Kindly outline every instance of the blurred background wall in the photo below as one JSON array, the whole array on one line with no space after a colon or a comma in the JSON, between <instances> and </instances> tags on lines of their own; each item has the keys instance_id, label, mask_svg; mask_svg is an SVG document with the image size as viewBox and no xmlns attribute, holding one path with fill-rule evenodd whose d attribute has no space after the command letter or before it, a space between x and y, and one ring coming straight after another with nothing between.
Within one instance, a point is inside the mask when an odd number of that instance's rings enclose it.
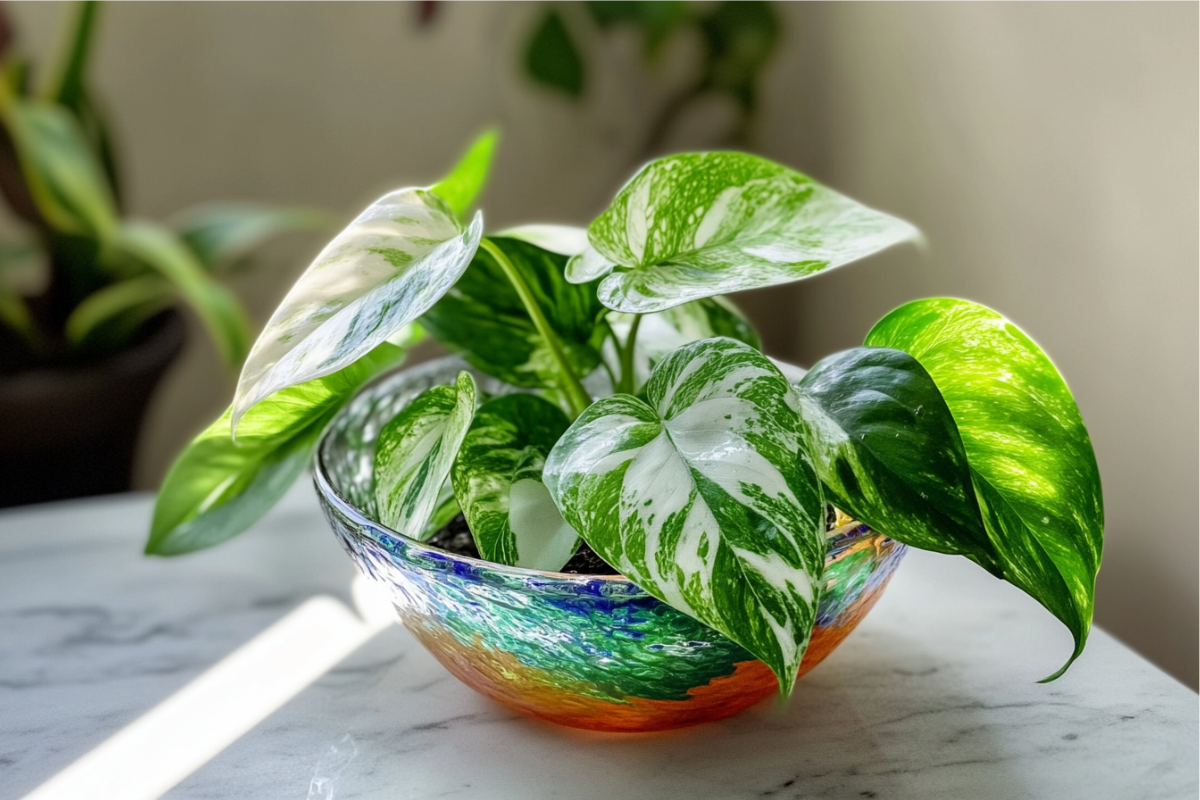
<instances>
[{"instance_id":1,"label":"blurred background wall","mask_svg":"<svg viewBox=\"0 0 1200 800\"><path fill-rule=\"evenodd\" d=\"M875 319L905 300L931 295L961 295L996 307L1028 330L1051 353L1074 390L1092 435L1106 489L1106 553L1097 596L1097 621L1186 683L1197 686L1198 443L1198 17L1196 4L802 4L776 5L782 39L764 75L750 145L859 199L916 222L929 237L929 251L898 250L792 287L738 297L757 323L772 354L806 363L860 341ZM686 38L668 43L654 71L643 68L636 34L618 31L590 44L588 85L578 102L529 82L519 67L521 51L544 8L533 4L438 3L430 24L418 25L420 4L106 4L94 76L117 127L134 211L157 217L206 199L246 199L319 206L349 215L389 188L432 181L480 127L499 121L505 136L485 205L491 228L531 220L585 224L637 166L654 115L689 72L701 46ZM227 404L231 390L205 337L196 334L154 402L139 460L138 486L153 490L177 449ZM259 325L322 243L313 236L283 240L237 286ZM666 149L720 146L738 111L716 98L690 107L659 144ZM17 2L9 10L25 48L39 54L52 46L61 6ZM568 26L586 25L568 9Z\"/></svg>"}]
</instances>

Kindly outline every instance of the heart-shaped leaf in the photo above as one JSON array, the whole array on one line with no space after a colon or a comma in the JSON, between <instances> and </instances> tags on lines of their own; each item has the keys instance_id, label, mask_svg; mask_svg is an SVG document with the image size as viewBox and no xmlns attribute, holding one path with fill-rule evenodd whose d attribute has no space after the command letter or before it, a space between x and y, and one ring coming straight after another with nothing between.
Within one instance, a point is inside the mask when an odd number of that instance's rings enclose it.
<instances>
[{"instance_id":1,"label":"heart-shaped leaf","mask_svg":"<svg viewBox=\"0 0 1200 800\"><path fill-rule=\"evenodd\" d=\"M284 389L253 408L243 419L236 444L231 435L231 408L190 443L173 464L158 495L146 553L158 555L179 555L214 545L244 531L276 503L308 465L324 427L366 380L403 360L404 350L385 343L348 367L333 374Z\"/></svg>"},{"instance_id":2,"label":"heart-shaped leaf","mask_svg":"<svg viewBox=\"0 0 1200 800\"><path fill-rule=\"evenodd\" d=\"M1083 650L1092 618L1095 579L1101 556L1104 518L1100 476L1086 428L1070 390L1050 359L1027 335L999 313L969 301L942 298L910 302L887 315L867 334L866 345L901 349L916 358L932 377L952 414L962 439L983 519L1004 578L1026 591L1064 622L1074 637L1075 648L1070 660L1049 680L1059 676Z\"/></svg>"},{"instance_id":3,"label":"heart-shaped leaf","mask_svg":"<svg viewBox=\"0 0 1200 800\"><path fill-rule=\"evenodd\" d=\"M790 692L812 628L825 557L823 497L815 473L798 451L796 398L793 389L767 357L741 342L718 338L684 345L659 363L645 388L648 403L624 394L598 400L581 415L549 454L544 479L565 517L599 555L651 594L731 637L775 671L784 695Z\"/></svg>"},{"instance_id":4,"label":"heart-shaped leaf","mask_svg":"<svg viewBox=\"0 0 1200 800\"><path fill-rule=\"evenodd\" d=\"M279 389L336 371L359 358L429 309L458 279L474 256L482 234L482 217L477 213L468 230L463 230L452 208L427 189L404 189L390 193L371 205L325 248L289 292L257 340L242 371L234 401L234 423L257 402Z\"/></svg>"},{"instance_id":5,"label":"heart-shaped leaf","mask_svg":"<svg viewBox=\"0 0 1200 800\"><path fill-rule=\"evenodd\" d=\"M420 394L381 430L376 446L375 469L375 497L380 521L394 530L414 538L420 537L438 505L439 497L475 411L476 387L470 373L460 372L454 386L437 386Z\"/></svg>"},{"instance_id":6,"label":"heart-shaped leaf","mask_svg":"<svg viewBox=\"0 0 1200 800\"><path fill-rule=\"evenodd\" d=\"M733 152L672 155L647 164L618 194L610 206L587 229L593 250L576 257L567 270L570 281L587 282L607 273L598 290L601 303L617 311L648 314L699 298L790 282L857 260L894 244L920 236L911 224L863 206L797 172L762 158Z\"/></svg>"},{"instance_id":7,"label":"heart-shaped leaf","mask_svg":"<svg viewBox=\"0 0 1200 800\"><path fill-rule=\"evenodd\" d=\"M530 569L555 571L561 569L573 555L579 544L579 534L563 519L543 481L542 473L546 456L570 424L565 414L552 403L534 395L514 394L493 399L480 407L463 442L451 473L456 496L465 514L483 559Z\"/></svg>"},{"instance_id":8,"label":"heart-shaped leaf","mask_svg":"<svg viewBox=\"0 0 1200 800\"><path fill-rule=\"evenodd\" d=\"M444 345L462 354L471 365L512 385L531 388L555 387L559 379L558 366L514 287L492 254L481 249L455 286L420 320L427 330ZM519 272L560 343L575 375L586 375L599 365L606 330L599 324L607 310L596 300L594 287L569 284L563 276L565 257L517 239L489 237Z\"/></svg>"},{"instance_id":9,"label":"heart-shaped leaf","mask_svg":"<svg viewBox=\"0 0 1200 800\"><path fill-rule=\"evenodd\" d=\"M897 540L925 550L965 555L998 575L973 489L966 454L953 418L932 378L914 357L895 349L861 347L832 355L817 363L797 385L800 398L801 440L827 490L827 499L844 512Z\"/></svg>"}]
</instances>

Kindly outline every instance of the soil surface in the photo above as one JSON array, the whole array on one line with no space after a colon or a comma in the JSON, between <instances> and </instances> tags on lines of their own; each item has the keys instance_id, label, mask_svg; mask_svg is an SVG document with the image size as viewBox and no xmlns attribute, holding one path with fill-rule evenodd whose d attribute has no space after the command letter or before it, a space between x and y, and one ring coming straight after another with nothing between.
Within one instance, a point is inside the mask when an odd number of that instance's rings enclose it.
<instances>
[{"instance_id":1,"label":"soil surface","mask_svg":"<svg viewBox=\"0 0 1200 800\"><path fill-rule=\"evenodd\" d=\"M475 558L481 558L472 534L463 514L460 513L425 543L446 550L455 554ZM621 574L591 549L586 543L582 543L576 553L560 572L572 574L609 576Z\"/></svg>"}]
</instances>

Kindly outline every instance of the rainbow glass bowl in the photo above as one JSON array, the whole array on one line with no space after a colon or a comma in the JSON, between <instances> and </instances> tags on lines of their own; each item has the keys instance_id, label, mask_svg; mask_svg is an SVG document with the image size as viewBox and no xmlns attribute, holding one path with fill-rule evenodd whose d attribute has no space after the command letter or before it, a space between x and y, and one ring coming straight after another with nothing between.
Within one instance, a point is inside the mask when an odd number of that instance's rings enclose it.
<instances>
[{"instance_id":1,"label":"rainbow glass bowl","mask_svg":"<svg viewBox=\"0 0 1200 800\"><path fill-rule=\"evenodd\" d=\"M608 731L652 731L686 726L730 716L777 693L777 681L769 669L729 638L661 602L621 576L581 576L521 569L452 554L375 522L372 477L375 440L380 429L417 394L431 386L452 382L459 369L471 371L482 391L495 394L516 391L470 369L458 358L447 358L382 377L366 387L331 423L318 449L314 479L325 514L347 553L367 576L386 585L401 622L452 674L479 692L523 714L574 727ZM824 659L856 626L876 602L905 552L905 546L853 521L828 533L825 583L813 636L800 668L801 676Z\"/></svg>"}]
</instances>

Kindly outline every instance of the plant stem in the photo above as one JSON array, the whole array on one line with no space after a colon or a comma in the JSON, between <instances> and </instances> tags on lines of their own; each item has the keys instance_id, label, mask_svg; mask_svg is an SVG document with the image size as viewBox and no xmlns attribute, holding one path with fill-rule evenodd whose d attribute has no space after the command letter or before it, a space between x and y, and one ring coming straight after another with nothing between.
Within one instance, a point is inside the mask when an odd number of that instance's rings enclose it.
<instances>
[{"instance_id":1,"label":"plant stem","mask_svg":"<svg viewBox=\"0 0 1200 800\"><path fill-rule=\"evenodd\" d=\"M543 314L524 278L500 248L487 238L483 238L479 246L487 251L497 262L513 286L539 334L545 342L558 367L560 382L570 408L573 417L578 417L593 401L570 366L565 353L559 340Z\"/></svg>"},{"instance_id":2,"label":"plant stem","mask_svg":"<svg viewBox=\"0 0 1200 800\"><path fill-rule=\"evenodd\" d=\"M631 323L630 329L624 347L620 350L621 373L621 385L619 390L632 395L635 389L634 358L635 343L642 315L635 314Z\"/></svg>"}]
</instances>

